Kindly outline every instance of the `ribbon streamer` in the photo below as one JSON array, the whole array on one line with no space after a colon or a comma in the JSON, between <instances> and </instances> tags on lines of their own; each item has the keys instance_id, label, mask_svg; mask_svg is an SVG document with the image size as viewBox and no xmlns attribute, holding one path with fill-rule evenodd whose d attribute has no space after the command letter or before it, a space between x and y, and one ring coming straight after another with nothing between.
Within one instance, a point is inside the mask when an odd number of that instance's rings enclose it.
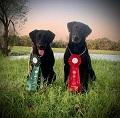
<instances>
[{"instance_id":1,"label":"ribbon streamer","mask_svg":"<svg viewBox=\"0 0 120 118\"><path fill-rule=\"evenodd\" d=\"M73 54L69 57L68 62L70 66L70 70L68 82L68 89L73 92L81 92L80 76L79 69L79 65L81 64L81 60L80 56L76 54Z\"/></svg>"},{"instance_id":2,"label":"ribbon streamer","mask_svg":"<svg viewBox=\"0 0 120 118\"><path fill-rule=\"evenodd\" d=\"M31 72L29 77L28 77L26 90L31 91L32 90L33 91L34 89L35 91L38 85L37 82L38 84L38 80L40 77L40 88L42 89L44 86L43 80L44 81L42 76L42 72L40 66L41 62L40 61L40 57L34 54L35 55L31 55L30 58L30 64L31 64L33 68L32 67L32 72Z\"/></svg>"}]
</instances>

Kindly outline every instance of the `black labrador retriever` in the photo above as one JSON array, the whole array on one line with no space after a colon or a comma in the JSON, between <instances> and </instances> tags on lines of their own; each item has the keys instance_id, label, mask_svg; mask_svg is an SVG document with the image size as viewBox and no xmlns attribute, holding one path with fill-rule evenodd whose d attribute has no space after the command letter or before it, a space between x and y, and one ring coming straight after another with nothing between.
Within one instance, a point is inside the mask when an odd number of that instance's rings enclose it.
<instances>
[{"instance_id":1,"label":"black labrador retriever","mask_svg":"<svg viewBox=\"0 0 120 118\"><path fill-rule=\"evenodd\" d=\"M33 30L35 31L31 31L29 34L30 37L33 43L33 48L31 52L31 54L35 54L40 56L41 61L41 65L40 65L42 72L43 78L44 76L44 81L48 81L47 82L48 85L52 83L52 81L55 81L56 77L56 73L54 72L53 67L55 62L55 58L54 57L53 52L50 46L50 42L51 44L55 36L55 34L54 33L48 30ZM30 73L30 69L28 69L29 71Z\"/></svg>"},{"instance_id":2,"label":"black labrador retriever","mask_svg":"<svg viewBox=\"0 0 120 118\"><path fill-rule=\"evenodd\" d=\"M68 62L68 58L72 55L70 54L77 54L81 57L82 61L82 62L79 67L80 74L81 80L80 79L82 86L82 92L86 92L88 87L88 80L89 76L93 79L91 80L95 80L96 78L94 71L92 68L91 61L88 51L86 41L85 41L87 36L91 33L92 30L91 30L89 26L83 23L74 21L73 22L69 22L67 25L67 26L69 33L69 40L68 45L65 52L64 57L64 82L67 83L69 73L70 69L70 66Z\"/></svg>"}]
</instances>

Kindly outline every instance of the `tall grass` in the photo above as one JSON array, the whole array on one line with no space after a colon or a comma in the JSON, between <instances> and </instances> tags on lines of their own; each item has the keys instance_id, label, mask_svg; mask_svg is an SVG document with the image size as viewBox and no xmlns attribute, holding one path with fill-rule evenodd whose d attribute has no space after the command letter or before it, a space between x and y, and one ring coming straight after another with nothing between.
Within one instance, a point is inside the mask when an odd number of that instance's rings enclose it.
<instances>
[{"instance_id":1,"label":"tall grass","mask_svg":"<svg viewBox=\"0 0 120 118\"><path fill-rule=\"evenodd\" d=\"M36 92L29 92L25 90L26 85L27 67L27 60L10 60L6 58L0 57L0 108L0 112L1 118L114 118L119 118L120 104L120 84L119 86L120 80L120 62L113 62L101 60L92 60L92 64L96 74L97 78L96 82L90 83L89 84L89 88L87 93L86 94L82 94L78 93L79 94L72 93L66 90L66 88L63 82L63 71L62 60L57 58L54 68L57 75L57 78L55 82L51 85L41 90L40 89Z\"/></svg>"}]
</instances>

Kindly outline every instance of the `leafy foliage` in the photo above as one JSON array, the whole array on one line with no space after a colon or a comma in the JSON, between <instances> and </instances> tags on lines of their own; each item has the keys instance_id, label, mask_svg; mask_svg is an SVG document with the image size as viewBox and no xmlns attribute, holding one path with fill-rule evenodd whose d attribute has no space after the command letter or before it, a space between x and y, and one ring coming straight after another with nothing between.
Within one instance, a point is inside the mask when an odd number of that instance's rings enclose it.
<instances>
[{"instance_id":1,"label":"leafy foliage","mask_svg":"<svg viewBox=\"0 0 120 118\"><path fill-rule=\"evenodd\" d=\"M112 41L107 38L100 38L98 39L93 40L89 40L85 41L87 42L88 49L103 50L109 50L120 51L120 40L117 42ZM28 37L30 36L25 35L27 36L16 37L15 41L14 42L15 46L32 46L32 43L30 38ZM52 42L51 45L52 48L66 48L66 47L68 43L67 41L61 40L56 40Z\"/></svg>"},{"instance_id":2,"label":"leafy foliage","mask_svg":"<svg viewBox=\"0 0 120 118\"><path fill-rule=\"evenodd\" d=\"M117 42L112 41L107 38L100 38L102 39L88 40L87 41L87 45L89 49L93 49L102 50L111 50L120 51L120 40Z\"/></svg>"},{"instance_id":3,"label":"leafy foliage","mask_svg":"<svg viewBox=\"0 0 120 118\"><path fill-rule=\"evenodd\" d=\"M62 40L58 40L60 41L55 41L51 43L51 47L56 48L66 48L67 44L68 43Z\"/></svg>"}]
</instances>

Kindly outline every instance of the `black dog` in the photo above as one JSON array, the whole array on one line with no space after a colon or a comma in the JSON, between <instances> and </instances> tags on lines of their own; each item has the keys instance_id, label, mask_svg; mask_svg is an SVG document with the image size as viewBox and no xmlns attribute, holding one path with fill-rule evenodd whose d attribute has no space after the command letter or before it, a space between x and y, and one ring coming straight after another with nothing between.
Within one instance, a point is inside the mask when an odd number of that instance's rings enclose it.
<instances>
[{"instance_id":1,"label":"black dog","mask_svg":"<svg viewBox=\"0 0 120 118\"><path fill-rule=\"evenodd\" d=\"M50 44L53 40L55 36L56 35L52 32L48 30L35 30L31 32L30 31L29 35L33 43L33 48L31 52L31 54L35 54L40 56L41 61L41 65L40 65L42 72L43 78L44 76L44 81L47 81L48 85L52 83L52 81L55 81L56 77L56 75L53 69L53 68L55 61L52 49L51 50Z\"/></svg>"},{"instance_id":2,"label":"black dog","mask_svg":"<svg viewBox=\"0 0 120 118\"><path fill-rule=\"evenodd\" d=\"M91 80L95 80L96 77L93 69L92 69L90 56L89 55L86 42L85 43L86 38L91 32L92 31L89 27L89 26L84 24L80 22L77 22L73 21L75 22L70 22L67 24L68 30L70 34L69 35L69 42L64 55L64 80L65 84L67 82L70 69L69 62L68 64L68 59L71 55L72 54L77 54L81 57L82 61L81 65L79 66L81 81L80 79L82 86L82 92L86 92L88 87L88 80L89 76L93 79Z\"/></svg>"}]
</instances>

